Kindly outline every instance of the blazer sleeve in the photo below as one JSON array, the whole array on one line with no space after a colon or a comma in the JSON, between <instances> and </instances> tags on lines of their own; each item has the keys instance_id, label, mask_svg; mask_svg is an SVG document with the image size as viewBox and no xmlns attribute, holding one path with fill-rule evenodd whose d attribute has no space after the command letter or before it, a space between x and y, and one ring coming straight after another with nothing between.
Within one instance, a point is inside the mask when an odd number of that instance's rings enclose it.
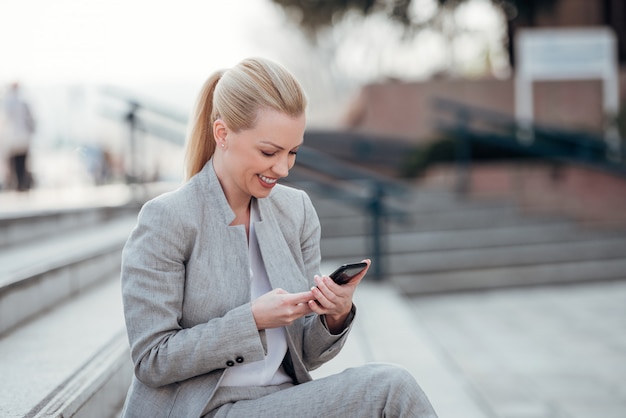
<instances>
[{"instance_id":1,"label":"blazer sleeve","mask_svg":"<svg viewBox=\"0 0 626 418\"><path fill-rule=\"evenodd\" d=\"M146 203L139 214L137 226L132 232L123 250L121 280L125 319L136 377L147 386L157 387L211 372L221 373L229 365L261 360L264 356L263 344L256 326L249 303L234 308L221 317L214 318L189 328L181 327L185 278L185 266L192 250L195 234L192 227L183 222L182 213L188 213L173 205L164 204L160 199Z\"/></svg>"}]
</instances>

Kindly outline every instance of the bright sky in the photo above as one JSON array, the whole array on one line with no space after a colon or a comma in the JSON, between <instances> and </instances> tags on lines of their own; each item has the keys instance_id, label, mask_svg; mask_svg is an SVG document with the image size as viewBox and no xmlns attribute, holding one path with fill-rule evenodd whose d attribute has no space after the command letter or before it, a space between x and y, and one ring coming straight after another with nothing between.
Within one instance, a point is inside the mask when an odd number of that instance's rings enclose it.
<instances>
[{"instance_id":1,"label":"bright sky","mask_svg":"<svg viewBox=\"0 0 626 418\"><path fill-rule=\"evenodd\" d=\"M202 80L216 69L234 64L246 56L261 55L281 60L276 54L294 45L287 41L294 34L280 35L284 25L270 0L108 0L0 0L0 83L17 77L26 82L91 82L117 84ZM485 0L473 0L470 7L464 7L464 20L476 29L494 26L494 15ZM418 59L416 50L390 49L400 55L401 67L407 68L406 60L423 63L425 59ZM415 0L415 6L421 10L432 9L432 0ZM357 42L352 51L357 54L359 49L375 47ZM386 57L391 66L399 57ZM429 61L433 61L433 53L428 51ZM425 42L441 48L436 42Z\"/></svg>"},{"instance_id":2,"label":"bright sky","mask_svg":"<svg viewBox=\"0 0 626 418\"><path fill-rule=\"evenodd\" d=\"M0 0L0 81L17 77L27 82L58 81L82 82L157 81L205 77L218 67L229 66L249 55L267 54L254 43L255 31L263 29L268 20L275 18L266 0L248 0L244 2L223 0L30 0Z\"/></svg>"},{"instance_id":3,"label":"bright sky","mask_svg":"<svg viewBox=\"0 0 626 418\"><path fill-rule=\"evenodd\" d=\"M286 28L285 20L271 0L0 0L0 89L10 81L19 80L37 97L40 117L55 122L61 105L50 92L43 93L40 87L46 85L101 85L118 86L160 102L187 109L191 106L203 81L217 69L232 66L247 56L264 56L281 62L294 72L304 85L311 99L311 110L320 111L322 120L339 113L333 106L341 106L337 85L327 78L333 68L329 56L322 54L317 57L304 47L295 31ZM350 81L365 82L387 75L424 78L441 67L447 50L476 51L468 43L452 46L427 36L405 45L394 45L393 36L383 31L377 31L378 27L356 25L354 29L349 27L335 64ZM494 15L488 0L473 0L459 14L466 13L464 20L475 30L494 25ZM432 9L435 0L414 0L414 7L422 12ZM64 97L57 94L58 100L68 100Z\"/></svg>"}]
</instances>

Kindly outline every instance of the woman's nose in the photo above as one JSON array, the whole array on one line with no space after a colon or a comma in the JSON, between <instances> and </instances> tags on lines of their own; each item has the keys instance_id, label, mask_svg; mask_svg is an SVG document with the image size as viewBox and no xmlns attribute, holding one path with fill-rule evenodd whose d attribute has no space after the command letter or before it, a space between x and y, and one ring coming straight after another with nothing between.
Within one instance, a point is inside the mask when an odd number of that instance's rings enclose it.
<instances>
[{"instance_id":1,"label":"woman's nose","mask_svg":"<svg viewBox=\"0 0 626 418\"><path fill-rule=\"evenodd\" d=\"M273 169L276 174L281 177L287 177L289 173L290 166L289 165L289 159L287 155L286 157L282 157L278 159L278 160L274 166Z\"/></svg>"}]
</instances>

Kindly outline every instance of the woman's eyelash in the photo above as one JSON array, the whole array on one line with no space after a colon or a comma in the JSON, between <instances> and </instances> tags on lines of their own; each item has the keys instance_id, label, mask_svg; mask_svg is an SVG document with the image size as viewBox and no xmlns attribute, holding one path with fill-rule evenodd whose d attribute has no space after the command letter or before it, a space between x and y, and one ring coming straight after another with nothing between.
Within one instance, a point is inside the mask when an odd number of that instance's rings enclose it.
<instances>
[{"instance_id":1,"label":"woman's eyelash","mask_svg":"<svg viewBox=\"0 0 626 418\"><path fill-rule=\"evenodd\" d=\"M264 156L270 157L275 155L277 153L273 152L269 152L261 151ZM293 155L297 155L297 151L290 151L289 154Z\"/></svg>"}]
</instances>

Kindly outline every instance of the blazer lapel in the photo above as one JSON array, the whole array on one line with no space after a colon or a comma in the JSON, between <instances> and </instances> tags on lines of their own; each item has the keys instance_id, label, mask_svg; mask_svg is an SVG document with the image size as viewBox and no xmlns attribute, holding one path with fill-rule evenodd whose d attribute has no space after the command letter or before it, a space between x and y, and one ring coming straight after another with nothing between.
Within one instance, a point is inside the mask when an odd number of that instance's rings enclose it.
<instances>
[{"instance_id":1,"label":"blazer lapel","mask_svg":"<svg viewBox=\"0 0 626 418\"><path fill-rule=\"evenodd\" d=\"M261 214L261 221L255 222L255 230L258 238L259 246L263 260L272 288L281 288L291 293L299 292L303 291L302 283L306 281L296 263L291 256L291 252L287 243L278 224L269 210L263 210L264 205L259 203L259 207Z\"/></svg>"},{"instance_id":2,"label":"blazer lapel","mask_svg":"<svg viewBox=\"0 0 626 418\"><path fill-rule=\"evenodd\" d=\"M213 285L219 288L219 293L223 298L221 305L225 309L233 305L239 305L250 301L250 268L248 254L248 243L244 225L229 225L235 220L235 215L227 200L213 166L213 161L210 159L198 175L200 184L199 191L207 203L206 208L206 218L202 227L206 231L212 231L211 239L218 241L211 246L215 249L219 245L221 254L220 261L212 271L219 276L227 275L227 281L216 281Z\"/></svg>"},{"instance_id":3,"label":"blazer lapel","mask_svg":"<svg viewBox=\"0 0 626 418\"><path fill-rule=\"evenodd\" d=\"M282 288L291 294L308 290L308 282L298 267L296 262L291 255L291 251L283 233L271 209L271 203L268 198L257 200L260 214L262 220L255 223L255 230L258 238L259 246L263 260L272 288ZM302 353L302 339L304 320L302 318L285 327L290 354L289 365L297 377L297 381L301 382L311 380L298 353Z\"/></svg>"}]
</instances>

